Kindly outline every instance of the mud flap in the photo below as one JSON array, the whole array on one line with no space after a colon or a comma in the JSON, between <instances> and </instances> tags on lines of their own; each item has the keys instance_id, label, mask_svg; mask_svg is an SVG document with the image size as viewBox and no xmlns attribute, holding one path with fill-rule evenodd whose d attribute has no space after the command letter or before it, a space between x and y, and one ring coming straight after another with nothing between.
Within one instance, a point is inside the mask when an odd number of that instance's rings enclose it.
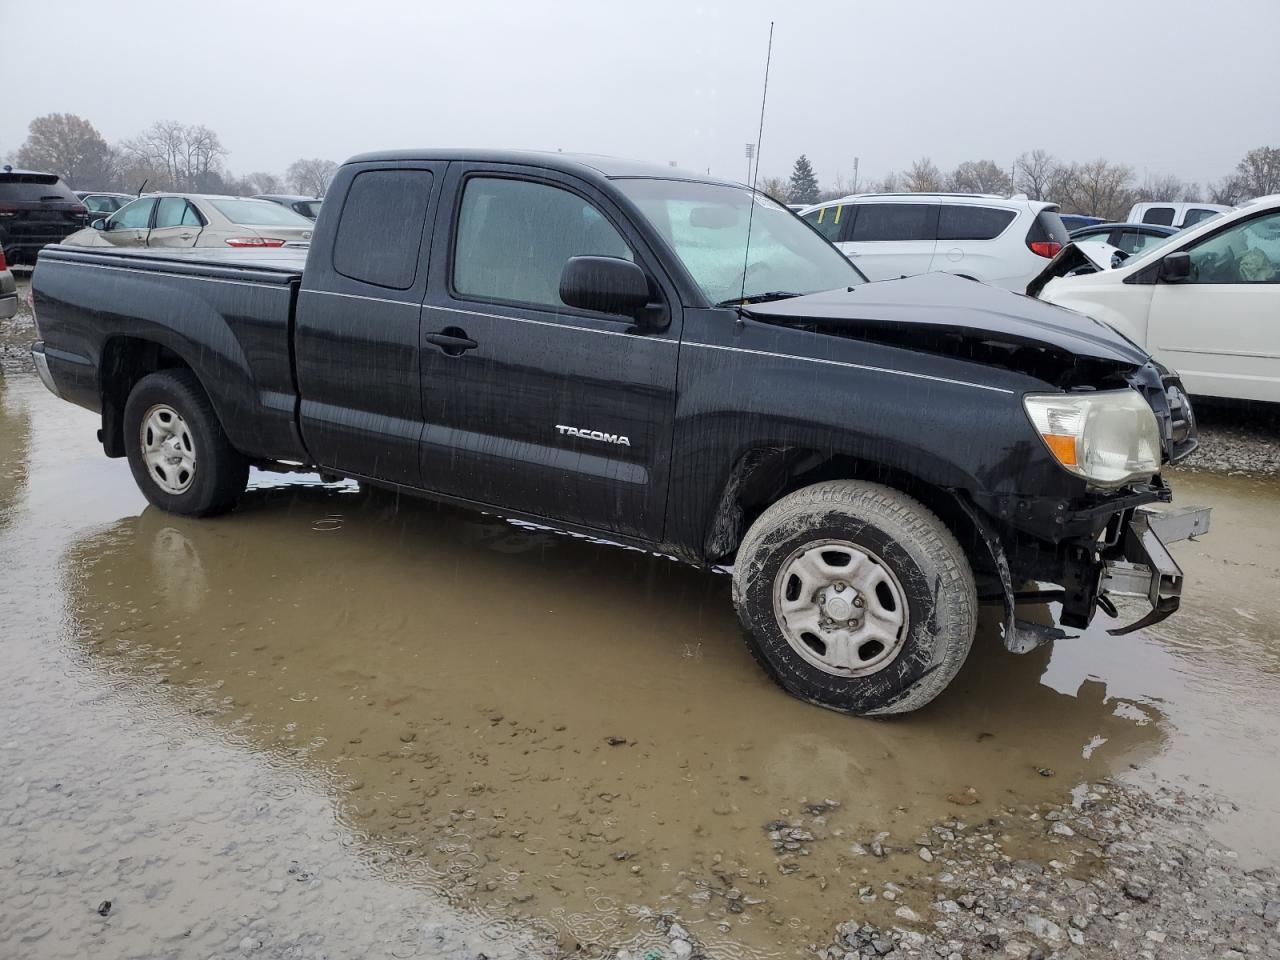
<instances>
[{"instance_id":1,"label":"mud flap","mask_svg":"<svg viewBox=\"0 0 1280 960\"><path fill-rule=\"evenodd\" d=\"M1002 637L1005 647L1011 652L1019 654L1027 653L1051 641L1065 638L1069 635L1059 627L1049 626L1020 619L1016 615L1016 596L1007 557L999 538L991 529L979 512L962 497L956 497L957 501L972 521L985 542L999 576L1004 614L1002 625Z\"/></svg>"}]
</instances>

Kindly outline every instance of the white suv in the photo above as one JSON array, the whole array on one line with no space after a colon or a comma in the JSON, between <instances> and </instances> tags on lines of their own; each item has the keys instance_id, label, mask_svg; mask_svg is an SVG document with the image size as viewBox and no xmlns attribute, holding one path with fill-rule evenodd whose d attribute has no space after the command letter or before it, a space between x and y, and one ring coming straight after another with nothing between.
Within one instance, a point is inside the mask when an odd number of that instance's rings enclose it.
<instances>
[{"instance_id":1,"label":"white suv","mask_svg":"<svg viewBox=\"0 0 1280 960\"><path fill-rule=\"evenodd\" d=\"M1054 204L1020 198L1007 199L995 195L910 193L853 195L804 209L800 215L843 252L873 281L929 272L953 273L1021 292L1070 239Z\"/></svg>"}]
</instances>

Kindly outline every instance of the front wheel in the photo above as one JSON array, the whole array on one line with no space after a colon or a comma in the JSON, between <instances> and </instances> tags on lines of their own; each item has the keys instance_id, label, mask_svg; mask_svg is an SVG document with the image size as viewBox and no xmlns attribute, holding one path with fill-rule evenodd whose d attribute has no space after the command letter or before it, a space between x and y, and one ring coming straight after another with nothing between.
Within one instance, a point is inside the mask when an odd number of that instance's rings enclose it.
<instances>
[{"instance_id":1,"label":"front wheel","mask_svg":"<svg viewBox=\"0 0 1280 960\"><path fill-rule=\"evenodd\" d=\"M184 370L166 370L144 376L131 390L124 410L124 436L126 451L134 478L147 500L168 512L194 516L210 516L230 509L246 487L249 463L229 442L209 398L192 372Z\"/></svg>"},{"instance_id":2,"label":"front wheel","mask_svg":"<svg viewBox=\"0 0 1280 960\"><path fill-rule=\"evenodd\" d=\"M784 689L803 700L844 712L863 715L909 712L931 702L957 674L971 648L976 622L976 591L972 570L958 542L939 518L915 500L891 488L864 482L832 480L795 491L768 508L749 529L737 554L733 583L734 602L753 656Z\"/></svg>"}]
</instances>

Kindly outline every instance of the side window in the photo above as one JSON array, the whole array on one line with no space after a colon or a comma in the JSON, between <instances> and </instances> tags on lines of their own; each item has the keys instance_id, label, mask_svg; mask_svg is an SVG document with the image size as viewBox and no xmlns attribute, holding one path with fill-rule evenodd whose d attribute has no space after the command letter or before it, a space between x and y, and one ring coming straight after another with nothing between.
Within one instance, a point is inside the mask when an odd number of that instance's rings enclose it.
<instances>
[{"instance_id":1,"label":"side window","mask_svg":"<svg viewBox=\"0 0 1280 960\"><path fill-rule=\"evenodd\" d=\"M930 204L922 203L896 204L890 203L861 204L851 237L851 241L896 241L933 239L932 218L934 208Z\"/></svg>"},{"instance_id":2,"label":"side window","mask_svg":"<svg viewBox=\"0 0 1280 960\"><path fill-rule=\"evenodd\" d=\"M187 202L180 224L184 226L191 226L202 227L204 224L202 217L192 204Z\"/></svg>"},{"instance_id":3,"label":"side window","mask_svg":"<svg viewBox=\"0 0 1280 960\"><path fill-rule=\"evenodd\" d=\"M1016 216L1015 211L985 207L956 204L943 204L940 209L938 228L938 240L988 240L993 239L1003 232Z\"/></svg>"},{"instance_id":4,"label":"side window","mask_svg":"<svg viewBox=\"0 0 1280 960\"><path fill-rule=\"evenodd\" d=\"M1174 215L1174 209L1171 207L1152 207L1145 211L1141 222L1145 223L1169 226L1173 225Z\"/></svg>"},{"instance_id":5,"label":"side window","mask_svg":"<svg viewBox=\"0 0 1280 960\"><path fill-rule=\"evenodd\" d=\"M92 213L110 213L112 208L109 203L109 198L97 196L89 196L82 201L86 208Z\"/></svg>"},{"instance_id":6,"label":"side window","mask_svg":"<svg viewBox=\"0 0 1280 960\"><path fill-rule=\"evenodd\" d=\"M838 241L843 227L856 208L845 204L836 204L818 209L805 214L803 218L822 234L825 238L832 242Z\"/></svg>"},{"instance_id":7,"label":"side window","mask_svg":"<svg viewBox=\"0 0 1280 960\"><path fill-rule=\"evenodd\" d=\"M1280 283L1280 212L1273 212L1232 226L1206 239L1189 249L1191 268L1189 282L1203 284Z\"/></svg>"},{"instance_id":8,"label":"side window","mask_svg":"<svg viewBox=\"0 0 1280 960\"><path fill-rule=\"evenodd\" d=\"M571 257L591 255L633 260L633 255L623 237L591 203L565 189L531 181L475 176L467 180L460 209L453 263L453 288L463 296L528 303L555 308L565 307L559 296L560 278L566 263Z\"/></svg>"},{"instance_id":9,"label":"side window","mask_svg":"<svg viewBox=\"0 0 1280 960\"><path fill-rule=\"evenodd\" d=\"M1218 212L1203 208L1191 208L1186 212L1183 222L1183 228L1188 227L1216 216Z\"/></svg>"},{"instance_id":10,"label":"side window","mask_svg":"<svg viewBox=\"0 0 1280 960\"><path fill-rule=\"evenodd\" d=\"M158 203L154 227L156 229L181 225L187 209L187 203L185 199L178 197L162 197Z\"/></svg>"},{"instance_id":11,"label":"side window","mask_svg":"<svg viewBox=\"0 0 1280 960\"><path fill-rule=\"evenodd\" d=\"M143 198L131 202L123 207L112 216L112 223L117 229L134 228L140 228L144 229L148 227L152 209L156 203L156 198Z\"/></svg>"},{"instance_id":12,"label":"side window","mask_svg":"<svg viewBox=\"0 0 1280 960\"><path fill-rule=\"evenodd\" d=\"M414 285L420 257L421 243L433 182L432 172L423 170L373 170L356 174L343 204L333 248L333 266L338 273L358 281L392 289L405 290Z\"/></svg>"}]
</instances>

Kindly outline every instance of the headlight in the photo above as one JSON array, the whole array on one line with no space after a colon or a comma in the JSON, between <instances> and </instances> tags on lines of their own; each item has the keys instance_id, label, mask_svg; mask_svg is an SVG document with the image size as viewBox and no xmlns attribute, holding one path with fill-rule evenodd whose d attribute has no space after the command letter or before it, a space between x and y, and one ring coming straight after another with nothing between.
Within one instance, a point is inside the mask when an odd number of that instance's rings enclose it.
<instances>
[{"instance_id":1,"label":"headlight","mask_svg":"<svg viewBox=\"0 0 1280 960\"><path fill-rule=\"evenodd\" d=\"M1054 458L1068 471L1100 487L1118 487L1133 479L1148 478L1158 472L1161 462L1161 445L1158 424L1152 408L1136 390L1123 390L1076 394L1033 394L1024 397L1024 406L1031 421Z\"/></svg>"}]
</instances>

